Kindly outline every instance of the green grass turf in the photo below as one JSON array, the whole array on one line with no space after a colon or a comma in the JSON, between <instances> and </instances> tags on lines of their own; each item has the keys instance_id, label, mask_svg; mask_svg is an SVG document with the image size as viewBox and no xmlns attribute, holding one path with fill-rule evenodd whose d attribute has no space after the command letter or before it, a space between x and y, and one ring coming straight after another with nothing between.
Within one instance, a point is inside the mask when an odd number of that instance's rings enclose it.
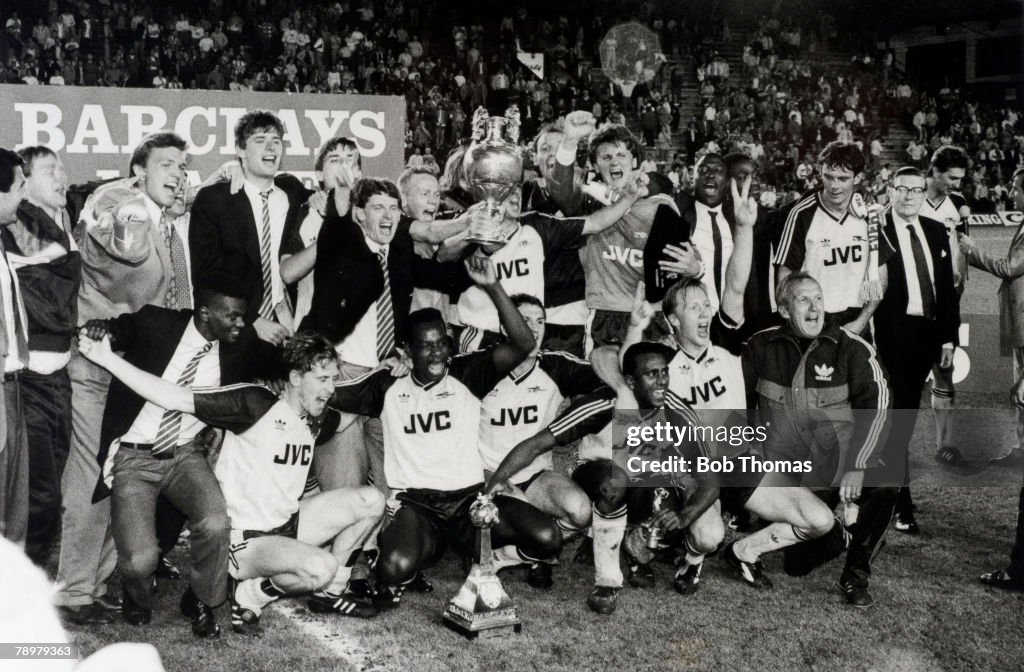
<instances>
[{"instance_id":1,"label":"green grass turf","mask_svg":"<svg viewBox=\"0 0 1024 672\"><path fill-rule=\"evenodd\" d=\"M740 583L719 557L708 558L699 592L684 599L671 589L671 567L656 564L658 586L651 590L623 589L616 614L606 618L590 612L584 601L593 581L592 569L572 563L573 544L565 551L551 592L536 591L525 584L523 569L502 572L503 582L517 604L525 626L521 635L483 642L468 642L440 625L442 609L461 582L458 563L449 554L429 574L437 589L430 595L407 594L401 608L368 621L311 615L298 599L299 617L324 623L332 632L353 636L372 658L364 670L514 672L596 670L648 672L699 670L849 670L854 671L1021 670L1024 653L1021 619L1024 597L985 588L976 581L980 573L1005 566L1012 537L1021 475L1010 470L985 468L986 459L1001 453L1014 434L1010 410L957 425L960 447L973 466L947 473L933 462L934 432L930 411L920 414L912 452L912 472L923 476L915 494L922 533L914 538L890 531L886 546L873 565L871 589L877 603L868 611L848 608L835 585L841 566L841 559L800 580L784 576L777 556L765 559L776 588L756 593ZM152 625L139 629L120 624L71 631L86 652L116 641L149 641L157 647L169 672L235 670L342 671L356 669L332 655L320 639L303 634L289 619L271 609L264 618L266 636L256 641L231 634L224 611L219 616L225 632L220 642L197 644L176 607L183 585L162 581ZM995 280L974 270L964 300L974 313L995 313ZM1006 394L958 394L960 408L1006 408ZM973 235L986 249L1003 254L1012 231L979 229ZM948 487L948 473L954 473L965 487ZM174 559L184 567L188 556L179 547Z\"/></svg>"}]
</instances>

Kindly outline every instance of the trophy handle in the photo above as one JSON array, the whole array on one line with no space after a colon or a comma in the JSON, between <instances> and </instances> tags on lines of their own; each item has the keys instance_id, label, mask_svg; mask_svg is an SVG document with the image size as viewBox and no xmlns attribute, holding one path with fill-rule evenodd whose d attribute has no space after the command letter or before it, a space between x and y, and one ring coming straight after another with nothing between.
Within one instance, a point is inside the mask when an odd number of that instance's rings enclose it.
<instances>
[{"instance_id":1,"label":"trophy handle","mask_svg":"<svg viewBox=\"0 0 1024 672\"><path fill-rule=\"evenodd\" d=\"M474 143L482 141L486 135L489 115L486 108L482 106L477 108L474 114L472 122L472 134L471 138Z\"/></svg>"}]
</instances>

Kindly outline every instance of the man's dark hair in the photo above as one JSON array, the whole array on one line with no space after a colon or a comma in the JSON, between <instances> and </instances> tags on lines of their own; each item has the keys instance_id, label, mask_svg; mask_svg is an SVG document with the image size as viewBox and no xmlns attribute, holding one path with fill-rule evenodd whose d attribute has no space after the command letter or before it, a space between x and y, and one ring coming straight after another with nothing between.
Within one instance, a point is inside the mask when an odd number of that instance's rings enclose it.
<instances>
[{"instance_id":1,"label":"man's dark hair","mask_svg":"<svg viewBox=\"0 0 1024 672\"><path fill-rule=\"evenodd\" d=\"M282 361L287 371L296 371L303 374L310 371L318 364L323 365L338 361L338 355L332 344L323 336L315 332L307 330L299 333L288 339L285 343L282 350Z\"/></svg>"},{"instance_id":2,"label":"man's dark hair","mask_svg":"<svg viewBox=\"0 0 1024 672\"><path fill-rule=\"evenodd\" d=\"M222 271L214 271L203 276L196 285L194 292L194 299L195 307L209 307L212 301L218 296L224 296L237 299L248 300L249 288L242 280L240 276Z\"/></svg>"},{"instance_id":3,"label":"man's dark hair","mask_svg":"<svg viewBox=\"0 0 1024 672\"><path fill-rule=\"evenodd\" d=\"M423 308L409 313L408 326L410 338L416 331L436 324L440 325L441 329L447 333L447 325L440 311L435 308Z\"/></svg>"},{"instance_id":4,"label":"man's dark hair","mask_svg":"<svg viewBox=\"0 0 1024 672\"><path fill-rule=\"evenodd\" d=\"M4 148L0 148L0 192L8 193L14 184L15 178L15 168L20 167L24 167L24 162L20 156L14 152Z\"/></svg>"},{"instance_id":5,"label":"man's dark hair","mask_svg":"<svg viewBox=\"0 0 1024 672\"><path fill-rule=\"evenodd\" d=\"M134 174L134 167L137 166L144 168L152 151L159 149L170 147L184 151L187 149L187 143L176 133L163 131L146 136L135 149L130 160L129 171L129 175Z\"/></svg>"},{"instance_id":6,"label":"man's dark hair","mask_svg":"<svg viewBox=\"0 0 1024 672\"><path fill-rule=\"evenodd\" d=\"M642 149L636 137L626 126L618 124L605 124L597 129L589 138L589 157L592 164L596 166L597 158L597 151L600 146L606 144L624 144L638 162L643 160Z\"/></svg>"},{"instance_id":7,"label":"man's dark hair","mask_svg":"<svg viewBox=\"0 0 1024 672\"><path fill-rule=\"evenodd\" d=\"M55 152L43 145L37 145L23 148L17 152L23 161L23 171L26 178L31 175L33 162L38 158L49 156L57 156Z\"/></svg>"},{"instance_id":8,"label":"man's dark hair","mask_svg":"<svg viewBox=\"0 0 1024 672\"><path fill-rule=\"evenodd\" d=\"M866 160L862 151L856 144L838 141L832 141L822 150L818 157L818 163L823 167L833 167L852 171L856 175L864 172Z\"/></svg>"},{"instance_id":9,"label":"man's dark hair","mask_svg":"<svg viewBox=\"0 0 1024 672\"><path fill-rule=\"evenodd\" d=\"M535 296L524 293L516 293L509 298L517 309L524 305L530 305L538 307L546 311L543 302Z\"/></svg>"},{"instance_id":10,"label":"man's dark hair","mask_svg":"<svg viewBox=\"0 0 1024 672\"><path fill-rule=\"evenodd\" d=\"M338 136L327 141L318 151L314 166L315 170L319 172L323 170L324 163L327 155L338 147L342 147L356 151L357 162L357 166L362 168L361 154L359 152L357 144L351 139L343 136Z\"/></svg>"},{"instance_id":11,"label":"man's dark hair","mask_svg":"<svg viewBox=\"0 0 1024 672\"><path fill-rule=\"evenodd\" d=\"M254 110L241 117L235 126L235 141L236 147L244 149L249 138L256 133L274 131L283 139L284 135L284 125L277 116L268 110Z\"/></svg>"},{"instance_id":12,"label":"man's dark hair","mask_svg":"<svg viewBox=\"0 0 1024 672\"><path fill-rule=\"evenodd\" d=\"M944 145L935 150L931 158L929 171L932 175L937 172L942 173L948 172L951 168L960 168L967 172L970 163L969 158L962 148L950 145Z\"/></svg>"},{"instance_id":13,"label":"man's dark hair","mask_svg":"<svg viewBox=\"0 0 1024 672\"><path fill-rule=\"evenodd\" d=\"M401 203L401 198L397 186L389 180L377 178L362 178L353 186L351 197L353 207L364 208L372 196L379 194L383 194L392 197Z\"/></svg>"},{"instance_id":14,"label":"man's dark hair","mask_svg":"<svg viewBox=\"0 0 1024 672\"><path fill-rule=\"evenodd\" d=\"M747 163L751 164L756 170L758 166L756 161L747 154L739 151L735 151L729 153L722 157L722 158L726 165L727 171L731 171L735 166Z\"/></svg>"},{"instance_id":15,"label":"man's dark hair","mask_svg":"<svg viewBox=\"0 0 1024 672\"><path fill-rule=\"evenodd\" d=\"M650 342L645 341L634 344L627 349L623 357L623 366L622 371L625 376L636 376L640 358L649 355L662 355L667 363L671 361L674 355L672 349L667 346L660 343Z\"/></svg>"}]
</instances>

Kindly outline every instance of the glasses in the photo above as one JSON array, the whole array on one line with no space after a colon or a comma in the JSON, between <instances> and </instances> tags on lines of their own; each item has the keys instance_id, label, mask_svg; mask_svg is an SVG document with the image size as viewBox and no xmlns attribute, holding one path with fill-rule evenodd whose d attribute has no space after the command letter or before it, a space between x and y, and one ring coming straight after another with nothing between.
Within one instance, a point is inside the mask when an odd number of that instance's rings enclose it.
<instances>
[{"instance_id":1,"label":"glasses","mask_svg":"<svg viewBox=\"0 0 1024 672\"><path fill-rule=\"evenodd\" d=\"M926 189L922 187L909 188L904 186L897 186L892 188L894 189L895 193L904 198L910 195L916 197L922 196L925 193Z\"/></svg>"}]
</instances>

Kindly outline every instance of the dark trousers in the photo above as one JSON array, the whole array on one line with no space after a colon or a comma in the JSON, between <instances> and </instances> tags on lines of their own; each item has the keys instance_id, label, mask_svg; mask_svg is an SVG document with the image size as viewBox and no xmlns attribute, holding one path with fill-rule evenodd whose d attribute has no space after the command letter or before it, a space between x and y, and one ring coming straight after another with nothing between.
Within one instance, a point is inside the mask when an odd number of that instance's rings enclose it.
<instances>
[{"instance_id":1,"label":"dark trousers","mask_svg":"<svg viewBox=\"0 0 1024 672\"><path fill-rule=\"evenodd\" d=\"M1016 532L1016 536L1015 543L1011 552L1011 561L1007 571L1011 577L1018 581L1024 581L1024 488L1023 486L1020 493Z\"/></svg>"},{"instance_id":2,"label":"dark trousers","mask_svg":"<svg viewBox=\"0 0 1024 672\"><path fill-rule=\"evenodd\" d=\"M226 598L230 524L223 495L205 456L191 445L178 447L172 459L155 459L148 451L122 448L114 455L111 512L113 537L118 551L118 566L126 590L139 606L151 608L152 600L151 585L160 555L156 526L157 499L161 494L189 520L191 532L191 587L201 601L211 607L219 606Z\"/></svg>"},{"instance_id":3,"label":"dark trousers","mask_svg":"<svg viewBox=\"0 0 1024 672\"><path fill-rule=\"evenodd\" d=\"M21 407L20 380L12 379L3 383L3 398L4 408L3 422L0 426L0 472L0 534L16 544L23 545L27 537L28 514L28 481L29 477L28 454L24 418Z\"/></svg>"},{"instance_id":4,"label":"dark trousers","mask_svg":"<svg viewBox=\"0 0 1024 672\"><path fill-rule=\"evenodd\" d=\"M850 527L851 539L847 552L845 566L840 579L848 585L867 587L871 571L871 561L879 550L892 518L897 496L897 489L893 487L863 487L861 496L857 501L859 509L856 523ZM840 501L839 490L834 488L814 492L833 510ZM869 474L865 480L872 482Z\"/></svg>"},{"instance_id":5,"label":"dark trousers","mask_svg":"<svg viewBox=\"0 0 1024 672\"><path fill-rule=\"evenodd\" d=\"M70 378L66 367L50 374L43 374L27 371L21 377L22 406L28 443L28 465L29 473L27 554L38 566L44 566L60 529L61 519L61 479L70 449L71 427L71 389Z\"/></svg>"},{"instance_id":6,"label":"dark trousers","mask_svg":"<svg viewBox=\"0 0 1024 672\"><path fill-rule=\"evenodd\" d=\"M886 464L897 473L902 471L901 487L896 505L896 514L901 516L912 515L913 504L909 488L909 450L923 390L928 376L933 366L939 361L941 344L935 342L934 323L919 317L908 316L900 324L898 330L876 333L876 342L880 360L888 373L893 395L893 407L895 411L884 453Z\"/></svg>"}]
</instances>

